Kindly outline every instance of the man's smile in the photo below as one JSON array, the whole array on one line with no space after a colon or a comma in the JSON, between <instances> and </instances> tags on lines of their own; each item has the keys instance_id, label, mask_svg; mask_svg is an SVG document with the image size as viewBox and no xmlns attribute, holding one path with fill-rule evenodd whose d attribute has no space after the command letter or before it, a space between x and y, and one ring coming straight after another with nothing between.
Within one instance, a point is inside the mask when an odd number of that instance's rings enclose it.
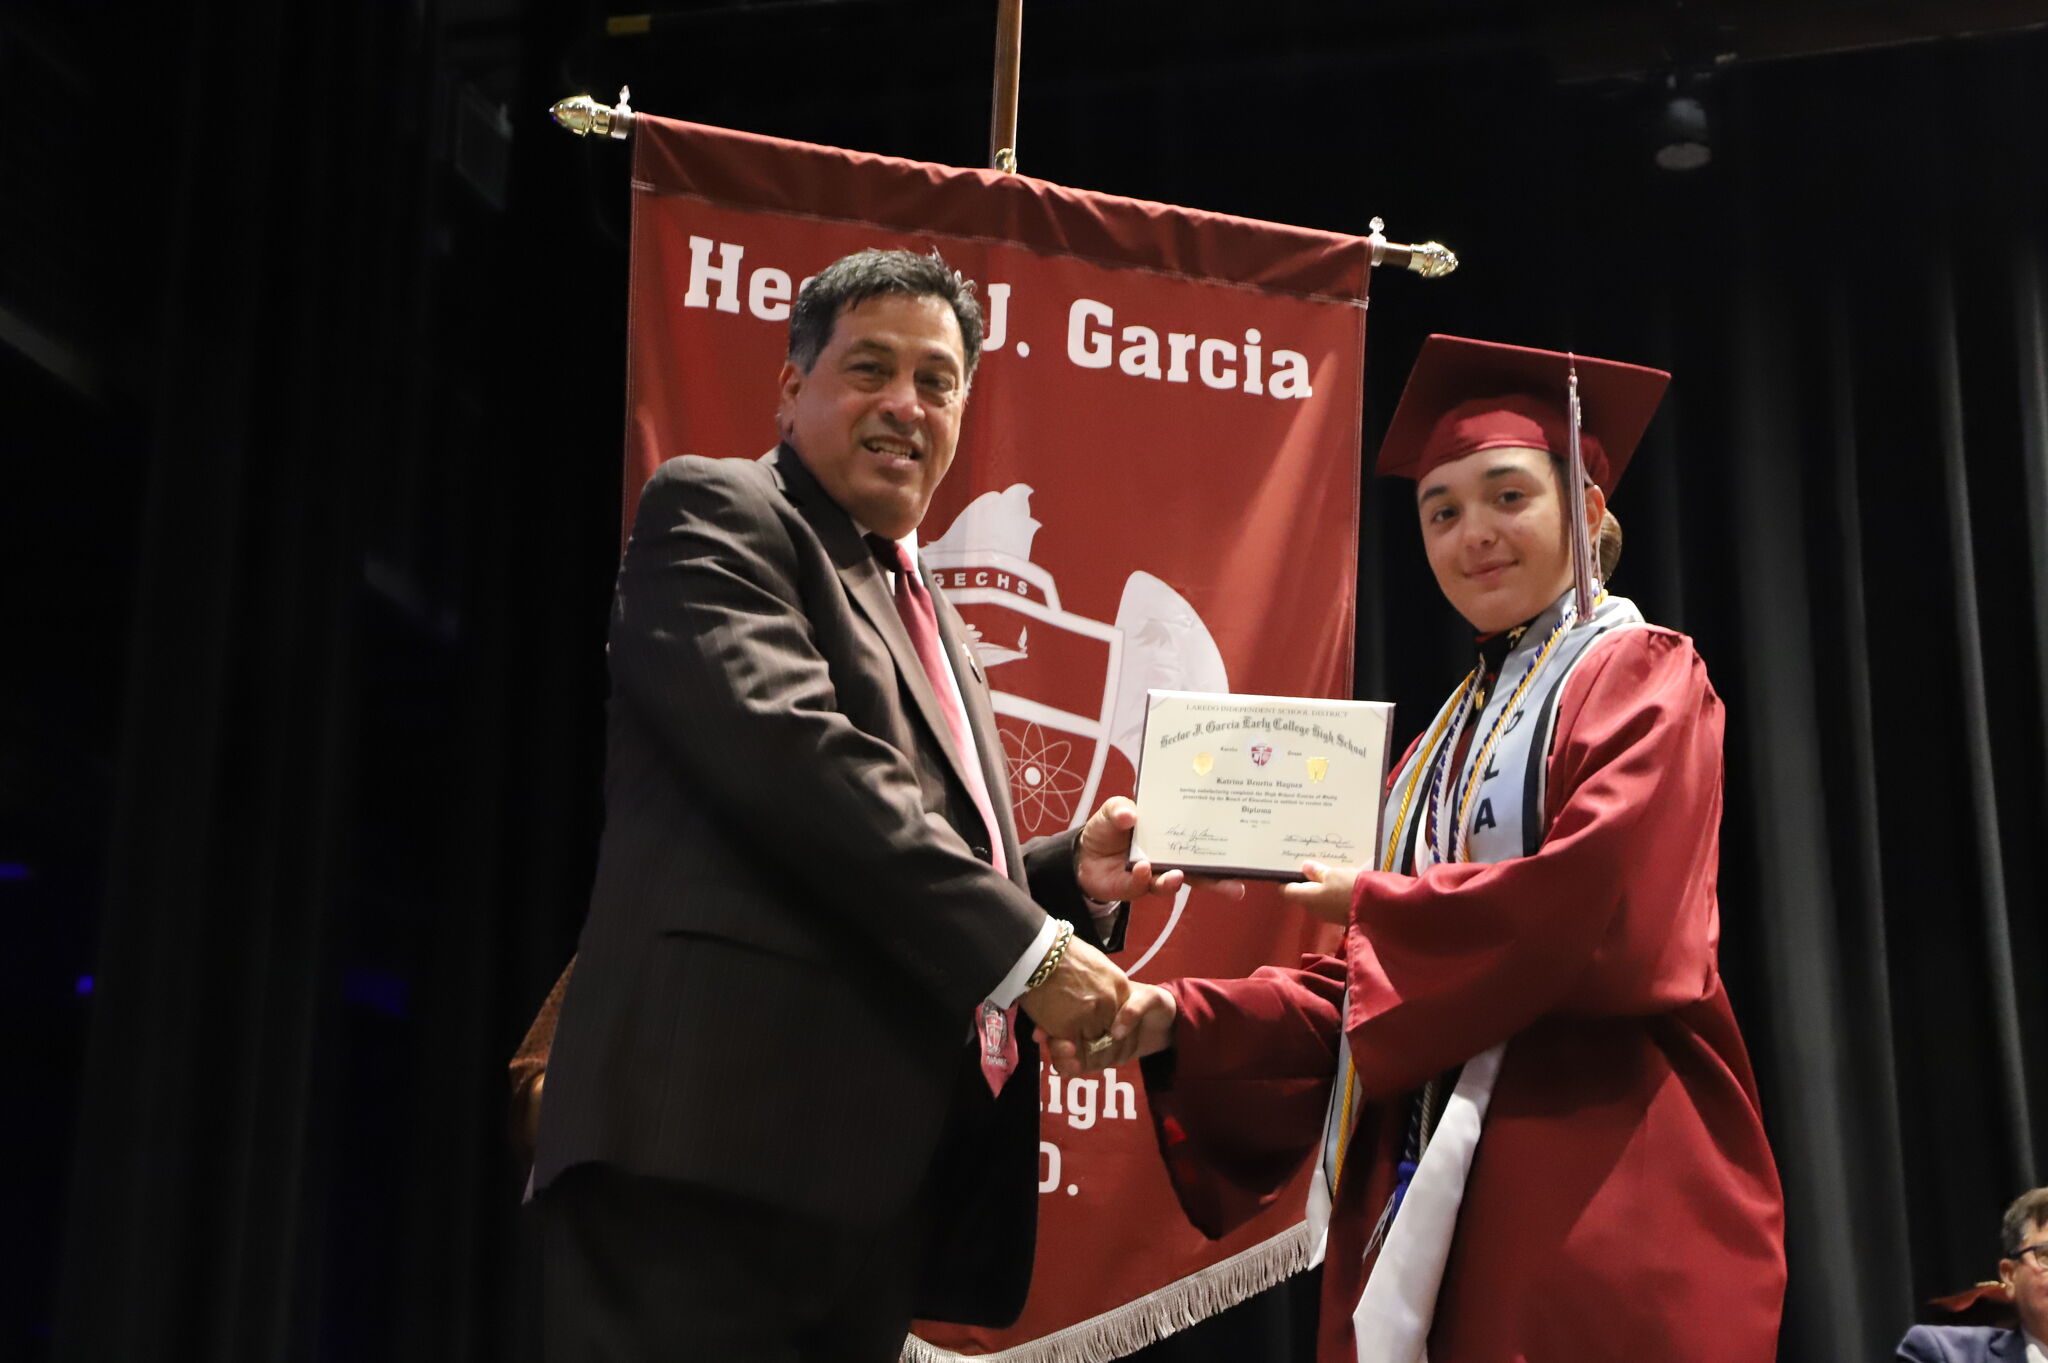
<instances>
[{"instance_id":1,"label":"man's smile","mask_svg":"<svg viewBox=\"0 0 2048 1363\"><path fill-rule=\"evenodd\" d=\"M870 436L862 442L863 448L883 459L886 465L904 466L920 462L924 455L911 440L888 436Z\"/></svg>"}]
</instances>

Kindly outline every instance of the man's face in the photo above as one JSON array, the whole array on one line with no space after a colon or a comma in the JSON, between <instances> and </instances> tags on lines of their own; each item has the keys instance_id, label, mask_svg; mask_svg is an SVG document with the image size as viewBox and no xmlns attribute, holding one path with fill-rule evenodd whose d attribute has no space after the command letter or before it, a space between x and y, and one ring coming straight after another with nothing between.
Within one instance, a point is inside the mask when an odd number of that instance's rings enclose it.
<instances>
[{"instance_id":1,"label":"man's face","mask_svg":"<svg viewBox=\"0 0 2048 1363\"><path fill-rule=\"evenodd\" d=\"M1476 630L1489 633L1514 626L1541 612L1572 583L1569 540L1550 455L1525 447L1476 451L1433 469L1418 485L1418 510L1426 553L1443 594ZM1589 524L1597 528L1604 501L1593 488L1589 496Z\"/></svg>"},{"instance_id":2,"label":"man's face","mask_svg":"<svg viewBox=\"0 0 2048 1363\"><path fill-rule=\"evenodd\" d=\"M2048 1344L2048 1261L2048 1222L2036 1221L2030 1227L2024 1243L2029 1246L2045 1246L2021 1254L2018 1258L2000 1260L2000 1277L2010 1285L2023 1329L2034 1339Z\"/></svg>"},{"instance_id":3,"label":"man's face","mask_svg":"<svg viewBox=\"0 0 2048 1363\"><path fill-rule=\"evenodd\" d=\"M952 307L940 297L883 293L839 313L827 343L808 372L786 362L780 374L778 418L784 436L833 500L870 531L897 540L917 526L953 459L968 390L962 333Z\"/></svg>"}]
</instances>

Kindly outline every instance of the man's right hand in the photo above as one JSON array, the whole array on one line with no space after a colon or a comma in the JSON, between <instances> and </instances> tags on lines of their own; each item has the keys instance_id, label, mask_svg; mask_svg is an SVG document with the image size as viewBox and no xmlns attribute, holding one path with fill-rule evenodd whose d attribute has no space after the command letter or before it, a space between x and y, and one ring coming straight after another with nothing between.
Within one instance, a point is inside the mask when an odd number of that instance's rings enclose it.
<instances>
[{"instance_id":1,"label":"man's right hand","mask_svg":"<svg viewBox=\"0 0 2048 1363\"><path fill-rule=\"evenodd\" d=\"M1096 948L1076 936L1071 938L1058 966L1046 982L1024 994L1019 1002L1041 1029L1049 1035L1084 1043L1109 1032L1131 987L1127 975Z\"/></svg>"}]
</instances>

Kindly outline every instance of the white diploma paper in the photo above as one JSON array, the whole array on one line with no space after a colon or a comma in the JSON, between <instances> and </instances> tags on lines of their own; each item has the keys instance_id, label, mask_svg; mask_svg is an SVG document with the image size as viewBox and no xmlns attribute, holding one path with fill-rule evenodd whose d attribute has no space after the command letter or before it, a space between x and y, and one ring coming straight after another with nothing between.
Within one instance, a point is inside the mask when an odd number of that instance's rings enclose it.
<instances>
[{"instance_id":1,"label":"white diploma paper","mask_svg":"<svg viewBox=\"0 0 2048 1363\"><path fill-rule=\"evenodd\" d=\"M1140 812L1131 854L1163 869L1261 879L1298 880L1304 859L1353 866L1371 864L1377 849L1382 790L1387 775L1393 706L1389 703L1151 690L1134 799Z\"/></svg>"}]
</instances>

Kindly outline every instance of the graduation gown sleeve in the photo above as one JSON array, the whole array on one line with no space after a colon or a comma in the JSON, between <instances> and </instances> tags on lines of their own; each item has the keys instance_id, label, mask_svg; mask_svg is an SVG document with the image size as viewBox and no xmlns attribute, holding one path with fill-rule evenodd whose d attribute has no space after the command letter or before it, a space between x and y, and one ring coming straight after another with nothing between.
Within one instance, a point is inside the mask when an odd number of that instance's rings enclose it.
<instances>
[{"instance_id":1,"label":"graduation gown sleeve","mask_svg":"<svg viewBox=\"0 0 2048 1363\"><path fill-rule=\"evenodd\" d=\"M1343 984L1343 962L1331 957L1307 957L1299 969L1267 968L1240 980L1181 980L1168 983L1180 1009L1175 1048L1145 1062L1148 1098L1163 1157L1185 1214L1204 1234L1217 1238L1256 1215L1278 1195L1319 1142L1333 1072Z\"/></svg>"},{"instance_id":2,"label":"graduation gown sleeve","mask_svg":"<svg viewBox=\"0 0 2048 1363\"><path fill-rule=\"evenodd\" d=\"M1268 967L1240 980L1183 979L1165 982L1179 1006L1175 1048L1144 1063L1149 1105L1173 1186L1191 1223L1213 1238L1224 1235L1268 1206L1319 1144L1336 1060L1345 975L1342 958L1310 954L1294 969Z\"/></svg>"}]
</instances>

